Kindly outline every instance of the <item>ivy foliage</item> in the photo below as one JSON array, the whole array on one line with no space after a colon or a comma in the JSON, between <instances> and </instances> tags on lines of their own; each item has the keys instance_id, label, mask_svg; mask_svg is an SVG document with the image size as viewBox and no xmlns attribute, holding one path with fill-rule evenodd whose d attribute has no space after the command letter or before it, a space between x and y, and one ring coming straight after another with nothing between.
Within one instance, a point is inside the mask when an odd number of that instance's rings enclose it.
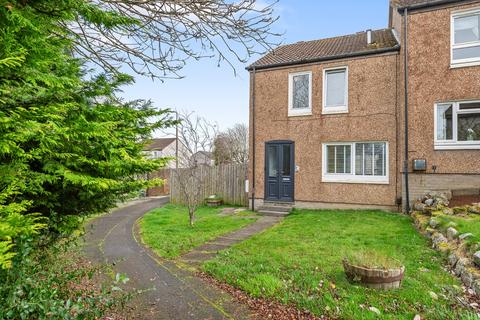
<instances>
[{"instance_id":1,"label":"ivy foliage","mask_svg":"<svg viewBox=\"0 0 480 320\"><path fill-rule=\"evenodd\" d=\"M71 56L74 38L67 28L69 22L78 20L112 30L121 25L135 26L136 20L97 7L96 2L80 0L0 0L0 283L11 280L9 269L20 268L28 252L36 249L41 239L42 244L70 235L78 226L79 217L105 211L121 200L159 181L146 181L142 176L165 165L165 159L149 160L142 155L143 148L154 130L174 125L168 110L155 110L148 100L124 101L117 96L121 87L132 83L133 79L127 75L96 74L86 66L88 62Z\"/></svg>"}]
</instances>

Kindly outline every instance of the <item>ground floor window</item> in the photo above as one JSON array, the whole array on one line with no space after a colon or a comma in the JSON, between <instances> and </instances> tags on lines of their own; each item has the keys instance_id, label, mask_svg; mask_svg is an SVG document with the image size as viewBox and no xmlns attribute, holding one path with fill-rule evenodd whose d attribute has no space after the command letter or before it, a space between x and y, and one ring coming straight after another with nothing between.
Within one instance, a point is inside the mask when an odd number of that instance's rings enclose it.
<instances>
[{"instance_id":1,"label":"ground floor window","mask_svg":"<svg viewBox=\"0 0 480 320\"><path fill-rule=\"evenodd\" d=\"M480 149L480 101L474 101L468 102L457 102L439 103L435 105L435 149L439 150L452 149Z\"/></svg>"},{"instance_id":2,"label":"ground floor window","mask_svg":"<svg viewBox=\"0 0 480 320\"><path fill-rule=\"evenodd\" d=\"M322 182L328 182L363 183L379 183L384 184L388 183L388 146L387 142L350 142L346 143L323 143L323 154L322 161L323 165L322 176Z\"/></svg>"}]
</instances>

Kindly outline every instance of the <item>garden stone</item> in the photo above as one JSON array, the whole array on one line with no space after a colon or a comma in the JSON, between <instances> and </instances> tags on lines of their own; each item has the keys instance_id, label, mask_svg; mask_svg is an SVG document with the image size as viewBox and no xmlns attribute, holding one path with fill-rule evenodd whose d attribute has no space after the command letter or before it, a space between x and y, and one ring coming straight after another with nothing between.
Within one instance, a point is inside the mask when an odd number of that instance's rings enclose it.
<instances>
[{"instance_id":1,"label":"garden stone","mask_svg":"<svg viewBox=\"0 0 480 320\"><path fill-rule=\"evenodd\" d=\"M455 267L454 270L455 275L460 276L464 273L468 264L468 259L466 258L459 258L457 262Z\"/></svg>"},{"instance_id":2,"label":"garden stone","mask_svg":"<svg viewBox=\"0 0 480 320\"><path fill-rule=\"evenodd\" d=\"M431 218L429 222L429 225L430 227L435 229L439 224L438 220L434 218Z\"/></svg>"},{"instance_id":3,"label":"garden stone","mask_svg":"<svg viewBox=\"0 0 480 320\"><path fill-rule=\"evenodd\" d=\"M434 199L428 199L426 200L425 201L425 205L428 206L433 206L434 202Z\"/></svg>"},{"instance_id":4,"label":"garden stone","mask_svg":"<svg viewBox=\"0 0 480 320\"><path fill-rule=\"evenodd\" d=\"M467 209L464 207L457 207L453 208L453 210L455 215L461 214L465 214L467 213Z\"/></svg>"},{"instance_id":5,"label":"garden stone","mask_svg":"<svg viewBox=\"0 0 480 320\"><path fill-rule=\"evenodd\" d=\"M432 198L442 198L448 200L449 200L452 198L452 194L451 191L443 190L445 191L430 191L429 194Z\"/></svg>"},{"instance_id":6,"label":"garden stone","mask_svg":"<svg viewBox=\"0 0 480 320\"><path fill-rule=\"evenodd\" d=\"M439 244L437 249L441 252L446 254L452 251L452 248L448 242L444 242Z\"/></svg>"},{"instance_id":7,"label":"garden stone","mask_svg":"<svg viewBox=\"0 0 480 320\"><path fill-rule=\"evenodd\" d=\"M445 206L445 207L449 205L449 201L445 199L441 198L438 199L437 198L435 202L437 206L437 207L444 206Z\"/></svg>"},{"instance_id":8,"label":"garden stone","mask_svg":"<svg viewBox=\"0 0 480 320\"><path fill-rule=\"evenodd\" d=\"M477 265L479 268L480 266L480 251L476 251L478 252L475 252L473 256L473 260L476 266Z\"/></svg>"},{"instance_id":9,"label":"garden stone","mask_svg":"<svg viewBox=\"0 0 480 320\"><path fill-rule=\"evenodd\" d=\"M415 202L414 205L414 210L422 212L424 212L424 211L426 207L426 205L420 202Z\"/></svg>"},{"instance_id":10,"label":"garden stone","mask_svg":"<svg viewBox=\"0 0 480 320\"><path fill-rule=\"evenodd\" d=\"M432 207L424 206L423 210L422 212L427 215L431 215L430 216L432 215L432 211L434 211Z\"/></svg>"},{"instance_id":11,"label":"garden stone","mask_svg":"<svg viewBox=\"0 0 480 320\"><path fill-rule=\"evenodd\" d=\"M472 288L477 296L480 296L480 280L475 280L473 284L472 283Z\"/></svg>"},{"instance_id":12,"label":"garden stone","mask_svg":"<svg viewBox=\"0 0 480 320\"><path fill-rule=\"evenodd\" d=\"M468 238L473 236L473 234L471 233L464 233L460 235L459 234L459 239L462 240L464 240Z\"/></svg>"},{"instance_id":13,"label":"garden stone","mask_svg":"<svg viewBox=\"0 0 480 320\"><path fill-rule=\"evenodd\" d=\"M476 206L471 206L468 208L468 212L474 214L480 214L480 208Z\"/></svg>"},{"instance_id":14,"label":"garden stone","mask_svg":"<svg viewBox=\"0 0 480 320\"><path fill-rule=\"evenodd\" d=\"M455 266L458 260L458 256L454 253L453 253L449 255L448 258L449 263L452 268L455 268Z\"/></svg>"},{"instance_id":15,"label":"garden stone","mask_svg":"<svg viewBox=\"0 0 480 320\"><path fill-rule=\"evenodd\" d=\"M442 211L443 214L448 215L452 215L454 214L454 210L451 208L447 208L449 207L445 208Z\"/></svg>"},{"instance_id":16,"label":"garden stone","mask_svg":"<svg viewBox=\"0 0 480 320\"><path fill-rule=\"evenodd\" d=\"M437 232L432 235L432 241L433 245L435 248L439 248L440 244L445 243L449 242L448 241L443 234Z\"/></svg>"},{"instance_id":17,"label":"garden stone","mask_svg":"<svg viewBox=\"0 0 480 320\"><path fill-rule=\"evenodd\" d=\"M467 269L466 267L461 275L461 279L464 284L468 287L472 287L473 284L476 279L475 275Z\"/></svg>"},{"instance_id":18,"label":"garden stone","mask_svg":"<svg viewBox=\"0 0 480 320\"><path fill-rule=\"evenodd\" d=\"M473 243L469 244L470 253L471 252L475 252L479 250L480 248L480 244L478 243Z\"/></svg>"},{"instance_id":19,"label":"garden stone","mask_svg":"<svg viewBox=\"0 0 480 320\"><path fill-rule=\"evenodd\" d=\"M432 236L436 231L436 230L430 227L427 227L425 230L426 236L429 238L433 237Z\"/></svg>"},{"instance_id":20,"label":"garden stone","mask_svg":"<svg viewBox=\"0 0 480 320\"><path fill-rule=\"evenodd\" d=\"M458 232L455 228L451 227L450 226L447 230L447 238L450 239L455 239L457 237L458 233Z\"/></svg>"}]
</instances>

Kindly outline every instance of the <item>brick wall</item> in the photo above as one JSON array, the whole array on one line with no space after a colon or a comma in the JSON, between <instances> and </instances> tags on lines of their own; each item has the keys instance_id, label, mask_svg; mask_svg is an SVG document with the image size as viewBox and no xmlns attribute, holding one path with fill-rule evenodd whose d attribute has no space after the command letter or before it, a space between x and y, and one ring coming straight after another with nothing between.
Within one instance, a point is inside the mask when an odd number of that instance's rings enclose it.
<instances>
[{"instance_id":1,"label":"brick wall","mask_svg":"<svg viewBox=\"0 0 480 320\"><path fill-rule=\"evenodd\" d=\"M409 174L410 198L412 203L414 201L430 191L452 191L456 190L480 188L480 175L464 174ZM403 194L404 198L405 194Z\"/></svg>"}]
</instances>

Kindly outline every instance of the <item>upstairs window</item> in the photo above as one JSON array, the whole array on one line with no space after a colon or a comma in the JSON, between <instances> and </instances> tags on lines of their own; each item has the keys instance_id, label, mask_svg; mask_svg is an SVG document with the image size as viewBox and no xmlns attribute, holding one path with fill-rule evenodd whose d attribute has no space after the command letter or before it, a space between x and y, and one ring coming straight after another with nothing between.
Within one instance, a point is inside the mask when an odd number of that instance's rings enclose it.
<instances>
[{"instance_id":1,"label":"upstairs window","mask_svg":"<svg viewBox=\"0 0 480 320\"><path fill-rule=\"evenodd\" d=\"M328 69L324 69L323 92L323 113L341 113L348 112L348 70L345 66L344 68Z\"/></svg>"},{"instance_id":2,"label":"upstairs window","mask_svg":"<svg viewBox=\"0 0 480 320\"><path fill-rule=\"evenodd\" d=\"M480 64L480 9L477 10L452 14L452 41L451 60L452 66L463 66Z\"/></svg>"},{"instance_id":3,"label":"upstairs window","mask_svg":"<svg viewBox=\"0 0 480 320\"><path fill-rule=\"evenodd\" d=\"M289 74L289 116L311 115L311 84L312 72L301 72L299 73L295 73Z\"/></svg>"},{"instance_id":4,"label":"upstairs window","mask_svg":"<svg viewBox=\"0 0 480 320\"><path fill-rule=\"evenodd\" d=\"M452 149L480 149L480 101L473 101L471 102L462 102L440 103L435 106L435 149L439 150Z\"/></svg>"}]
</instances>

